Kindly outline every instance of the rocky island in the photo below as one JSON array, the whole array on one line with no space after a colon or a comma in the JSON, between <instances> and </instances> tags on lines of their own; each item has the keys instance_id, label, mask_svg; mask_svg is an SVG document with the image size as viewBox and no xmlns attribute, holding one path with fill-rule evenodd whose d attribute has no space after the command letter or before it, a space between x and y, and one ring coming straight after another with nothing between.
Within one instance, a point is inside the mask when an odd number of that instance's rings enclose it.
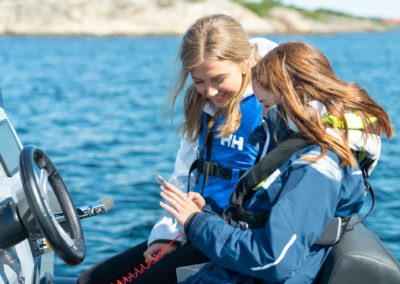
<instances>
[{"instance_id":1,"label":"rocky island","mask_svg":"<svg viewBox=\"0 0 400 284\"><path fill-rule=\"evenodd\" d=\"M383 31L389 28L387 24L374 19L354 17L339 13L327 12L317 14L290 6L281 5L279 0L265 0L258 4L268 4L265 9L258 12L250 5L257 5L248 1L210 0L0 0L0 35L87 35L100 36L123 35L127 36L181 34L199 17L209 14L222 13L232 16L242 23L247 32L251 34L323 33L351 32L356 31Z\"/></svg>"}]
</instances>

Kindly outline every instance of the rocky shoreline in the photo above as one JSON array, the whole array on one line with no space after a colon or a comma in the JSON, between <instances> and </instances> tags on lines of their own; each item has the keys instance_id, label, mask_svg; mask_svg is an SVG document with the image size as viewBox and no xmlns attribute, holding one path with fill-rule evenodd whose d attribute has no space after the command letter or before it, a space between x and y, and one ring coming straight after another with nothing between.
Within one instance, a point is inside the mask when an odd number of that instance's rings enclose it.
<instances>
[{"instance_id":1,"label":"rocky shoreline","mask_svg":"<svg viewBox=\"0 0 400 284\"><path fill-rule=\"evenodd\" d=\"M239 20L249 34L260 34L327 33L350 32L378 32L388 30L388 25L368 19L334 16L319 21L306 17L296 10L283 7L278 7L271 9L266 17L260 17L246 8L234 2L221 0L196 1L190 0L83 0L0 0L0 35L83 35L100 36L123 35L129 36L182 34L197 18L208 14L223 13L231 16Z\"/></svg>"}]
</instances>

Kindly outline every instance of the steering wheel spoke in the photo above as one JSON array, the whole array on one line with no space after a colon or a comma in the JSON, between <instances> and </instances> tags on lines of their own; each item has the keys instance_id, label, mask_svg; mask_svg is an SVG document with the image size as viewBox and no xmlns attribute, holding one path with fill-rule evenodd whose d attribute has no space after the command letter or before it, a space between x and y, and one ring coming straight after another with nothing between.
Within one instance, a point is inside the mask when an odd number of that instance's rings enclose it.
<instances>
[{"instance_id":1,"label":"steering wheel spoke","mask_svg":"<svg viewBox=\"0 0 400 284\"><path fill-rule=\"evenodd\" d=\"M40 191L43 195L42 196L47 199L47 188L48 178L48 174L47 170L42 168L40 171L39 187Z\"/></svg>"}]
</instances>

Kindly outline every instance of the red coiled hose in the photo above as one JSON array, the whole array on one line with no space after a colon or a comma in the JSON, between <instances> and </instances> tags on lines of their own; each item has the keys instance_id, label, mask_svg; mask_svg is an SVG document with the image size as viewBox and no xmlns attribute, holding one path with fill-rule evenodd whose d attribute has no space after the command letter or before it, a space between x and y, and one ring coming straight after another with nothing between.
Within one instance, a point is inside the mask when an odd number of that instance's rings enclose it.
<instances>
[{"instance_id":1,"label":"red coiled hose","mask_svg":"<svg viewBox=\"0 0 400 284\"><path fill-rule=\"evenodd\" d=\"M134 270L134 274L133 274L129 272L127 277L123 276L122 281L118 280L117 279L117 284L125 284L130 282L134 279L135 279L140 275L138 274L143 274L143 270L147 270L151 267L149 266L158 262L158 261L164 257L164 250L165 250L171 245L180 237L185 233L183 232L182 232L173 240L166 246L164 248L160 249L161 255L159 256L155 254L154 257L154 261L146 261L147 265L143 265L143 264L140 265L140 269L135 268ZM113 284L113 282L110 283Z\"/></svg>"}]
</instances>

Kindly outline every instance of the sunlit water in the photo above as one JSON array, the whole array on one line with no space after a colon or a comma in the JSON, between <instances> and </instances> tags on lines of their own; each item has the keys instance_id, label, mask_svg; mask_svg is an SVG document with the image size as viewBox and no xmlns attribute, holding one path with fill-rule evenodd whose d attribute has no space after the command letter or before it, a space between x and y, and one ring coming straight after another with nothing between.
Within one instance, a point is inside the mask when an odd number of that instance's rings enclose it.
<instances>
[{"instance_id":1,"label":"sunlit water","mask_svg":"<svg viewBox=\"0 0 400 284\"><path fill-rule=\"evenodd\" d=\"M3 93L5 107L24 144L34 144L46 151L60 171L76 205L82 205L96 200L104 195L112 195L115 201L115 207L104 215L82 220L87 247L87 255L81 266L69 267L57 258L55 270L57 276L76 276L95 263L145 240L161 211L159 205L159 188L153 177L153 173L159 172L166 177L171 173L179 141L175 130L182 120L181 106L177 108L177 114L172 125L165 107L171 84L176 75L176 55L180 37L145 37L129 38L121 37L99 38L71 37L1 37L0 42L0 83ZM379 104L387 110L396 128L400 126L400 107L399 101L400 79L400 32L385 33L347 34L324 36L294 36L270 37L273 41L301 40L313 44L327 55L338 76L343 79L361 84ZM395 256L400 260L400 138L394 137L391 141L383 140L381 159L370 180L376 195L375 209L365 222L376 233ZM369 201L362 210L367 212Z\"/></svg>"}]
</instances>

